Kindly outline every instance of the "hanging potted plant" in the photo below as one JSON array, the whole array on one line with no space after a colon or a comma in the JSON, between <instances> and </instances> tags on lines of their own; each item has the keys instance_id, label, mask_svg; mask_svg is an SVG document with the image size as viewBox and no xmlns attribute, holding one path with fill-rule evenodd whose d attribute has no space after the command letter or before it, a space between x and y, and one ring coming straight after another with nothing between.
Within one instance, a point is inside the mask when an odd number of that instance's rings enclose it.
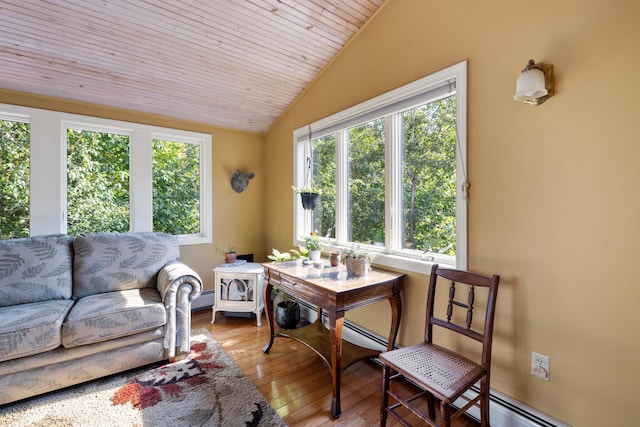
<instances>
[{"instance_id":1,"label":"hanging potted plant","mask_svg":"<svg viewBox=\"0 0 640 427\"><path fill-rule=\"evenodd\" d=\"M302 205L304 210L314 210L317 206L320 194L323 193L321 189L317 187L311 186L298 187L292 186L292 188L296 194L300 194L301 198Z\"/></svg>"},{"instance_id":2,"label":"hanging potted plant","mask_svg":"<svg viewBox=\"0 0 640 427\"><path fill-rule=\"evenodd\" d=\"M348 275L353 276L366 276L371 268L371 263L377 254L369 250L354 246L353 248L342 250L342 255L344 260Z\"/></svg>"},{"instance_id":3,"label":"hanging potted plant","mask_svg":"<svg viewBox=\"0 0 640 427\"><path fill-rule=\"evenodd\" d=\"M313 149L311 129L311 124L309 124L308 135L308 155L306 159L306 174L303 187L298 187L292 186L292 188L298 195L300 193L302 205L304 210L314 210L317 205L319 197L322 192L321 188L313 185Z\"/></svg>"}]
</instances>

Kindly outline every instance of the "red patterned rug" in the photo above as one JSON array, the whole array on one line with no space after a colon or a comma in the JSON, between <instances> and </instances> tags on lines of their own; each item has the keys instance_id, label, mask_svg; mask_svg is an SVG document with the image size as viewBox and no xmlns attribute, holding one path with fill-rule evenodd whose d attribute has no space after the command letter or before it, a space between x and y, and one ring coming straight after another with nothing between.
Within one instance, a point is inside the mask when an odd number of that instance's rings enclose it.
<instances>
[{"instance_id":1,"label":"red patterned rug","mask_svg":"<svg viewBox=\"0 0 640 427\"><path fill-rule=\"evenodd\" d=\"M79 385L71 388L0 407L0 426L48 427L53 426L135 426L286 426L275 411L255 388L215 339L203 328L192 332L191 351L186 359L165 365L140 369Z\"/></svg>"}]
</instances>

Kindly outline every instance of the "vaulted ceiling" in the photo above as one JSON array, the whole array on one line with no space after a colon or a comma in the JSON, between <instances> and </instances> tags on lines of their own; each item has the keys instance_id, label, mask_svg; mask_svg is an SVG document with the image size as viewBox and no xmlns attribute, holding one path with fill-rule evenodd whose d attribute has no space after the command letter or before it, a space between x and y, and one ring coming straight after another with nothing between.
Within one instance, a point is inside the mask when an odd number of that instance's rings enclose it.
<instances>
[{"instance_id":1,"label":"vaulted ceiling","mask_svg":"<svg viewBox=\"0 0 640 427\"><path fill-rule=\"evenodd\" d=\"M349 40L386 0L48 0L1 0L0 5L0 88L137 111L260 133L265 132Z\"/></svg>"}]
</instances>

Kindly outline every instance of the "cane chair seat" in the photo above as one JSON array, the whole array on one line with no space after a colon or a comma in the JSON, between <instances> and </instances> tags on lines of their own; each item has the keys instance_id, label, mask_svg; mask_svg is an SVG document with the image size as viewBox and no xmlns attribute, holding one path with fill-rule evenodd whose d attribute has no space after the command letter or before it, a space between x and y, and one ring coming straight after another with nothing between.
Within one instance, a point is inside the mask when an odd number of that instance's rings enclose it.
<instances>
[{"instance_id":1,"label":"cane chair seat","mask_svg":"<svg viewBox=\"0 0 640 427\"><path fill-rule=\"evenodd\" d=\"M448 399L455 399L465 390L460 385L476 383L484 374L486 370L478 364L454 352L434 344L419 344L384 353L379 357L382 361L393 366L396 371L407 374L411 372L411 378L423 388L430 387Z\"/></svg>"}]
</instances>

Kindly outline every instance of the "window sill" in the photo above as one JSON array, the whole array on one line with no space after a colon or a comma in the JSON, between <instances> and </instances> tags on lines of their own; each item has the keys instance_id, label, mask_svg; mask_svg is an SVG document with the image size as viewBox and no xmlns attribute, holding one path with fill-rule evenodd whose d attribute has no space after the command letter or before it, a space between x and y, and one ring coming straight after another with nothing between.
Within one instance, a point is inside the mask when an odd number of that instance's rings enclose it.
<instances>
[{"instance_id":1,"label":"window sill","mask_svg":"<svg viewBox=\"0 0 640 427\"><path fill-rule=\"evenodd\" d=\"M178 235L178 242L180 246L196 245L203 244L208 244L212 243L212 238L208 235L199 235L195 234L193 235Z\"/></svg>"},{"instance_id":2,"label":"window sill","mask_svg":"<svg viewBox=\"0 0 640 427\"><path fill-rule=\"evenodd\" d=\"M430 275L432 264L437 263L442 266L448 266L446 267L456 268L455 266L446 260L431 259L427 260L420 259L403 256L387 254L380 254L374 259L373 263L374 267L393 268L391 269L427 275Z\"/></svg>"}]
</instances>

